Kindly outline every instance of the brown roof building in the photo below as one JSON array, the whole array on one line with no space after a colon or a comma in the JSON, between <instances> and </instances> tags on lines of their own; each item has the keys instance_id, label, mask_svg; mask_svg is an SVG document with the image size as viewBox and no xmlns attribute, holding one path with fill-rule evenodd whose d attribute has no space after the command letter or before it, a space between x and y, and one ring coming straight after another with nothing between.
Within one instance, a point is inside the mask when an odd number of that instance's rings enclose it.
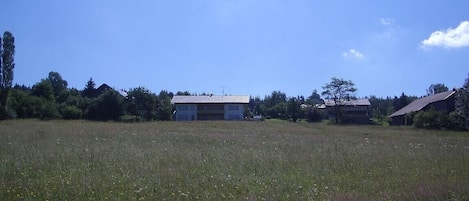
<instances>
[{"instance_id":1,"label":"brown roof building","mask_svg":"<svg viewBox=\"0 0 469 201\"><path fill-rule=\"evenodd\" d=\"M326 107L326 113L328 118L333 118L337 112L338 106L341 107L342 113L343 111L342 118L342 123L352 123L365 124L370 123L370 116L369 109L371 105L368 99L360 99L342 100L337 103L333 100L329 99L324 100L324 104Z\"/></svg>"},{"instance_id":2,"label":"brown roof building","mask_svg":"<svg viewBox=\"0 0 469 201\"><path fill-rule=\"evenodd\" d=\"M400 109L389 116L392 120L391 125L410 125L413 119L409 119L411 114L415 113L415 112L428 110L432 108L437 111L442 111L451 112L455 110L455 97L456 91L454 90L443 92L428 96L415 100L406 106Z\"/></svg>"}]
</instances>

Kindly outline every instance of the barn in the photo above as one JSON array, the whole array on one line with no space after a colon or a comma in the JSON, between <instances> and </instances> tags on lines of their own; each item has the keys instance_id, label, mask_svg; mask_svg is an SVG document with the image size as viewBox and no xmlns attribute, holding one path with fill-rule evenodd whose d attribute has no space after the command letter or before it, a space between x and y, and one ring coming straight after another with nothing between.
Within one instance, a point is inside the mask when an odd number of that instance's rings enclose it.
<instances>
[{"instance_id":1,"label":"barn","mask_svg":"<svg viewBox=\"0 0 469 201\"><path fill-rule=\"evenodd\" d=\"M216 96L213 95L209 96L174 96L170 102L175 106L176 109L174 113L176 121L184 121L207 120L239 120L244 119L244 115L247 108L250 100L250 96Z\"/></svg>"},{"instance_id":2,"label":"barn","mask_svg":"<svg viewBox=\"0 0 469 201\"><path fill-rule=\"evenodd\" d=\"M431 95L415 100L409 104L395 112L389 116L392 125L408 125L412 124L412 114L422 110L424 111L428 110L432 108L437 111L451 112L455 110L455 98L456 90L449 91L443 92Z\"/></svg>"}]
</instances>

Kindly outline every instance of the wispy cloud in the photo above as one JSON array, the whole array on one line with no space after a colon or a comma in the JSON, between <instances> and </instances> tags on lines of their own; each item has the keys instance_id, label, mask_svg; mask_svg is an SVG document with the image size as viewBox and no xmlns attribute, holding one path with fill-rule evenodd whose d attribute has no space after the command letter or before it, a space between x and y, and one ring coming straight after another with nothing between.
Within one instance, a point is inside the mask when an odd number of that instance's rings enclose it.
<instances>
[{"instance_id":1,"label":"wispy cloud","mask_svg":"<svg viewBox=\"0 0 469 201\"><path fill-rule=\"evenodd\" d=\"M423 40L421 43L421 47L425 49L429 49L433 46L437 47L452 48L459 48L469 46L469 21L464 21L459 24L459 26L455 28L449 28L446 30L442 30L436 31L431 34L428 39Z\"/></svg>"},{"instance_id":2,"label":"wispy cloud","mask_svg":"<svg viewBox=\"0 0 469 201\"><path fill-rule=\"evenodd\" d=\"M392 18L380 18L379 20L381 25L388 26L388 25L392 25L394 23L394 19Z\"/></svg>"},{"instance_id":3,"label":"wispy cloud","mask_svg":"<svg viewBox=\"0 0 469 201\"><path fill-rule=\"evenodd\" d=\"M365 56L363 54L355 49L351 48L353 49L351 49L347 51L342 53L343 58L348 58L361 59Z\"/></svg>"}]
</instances>

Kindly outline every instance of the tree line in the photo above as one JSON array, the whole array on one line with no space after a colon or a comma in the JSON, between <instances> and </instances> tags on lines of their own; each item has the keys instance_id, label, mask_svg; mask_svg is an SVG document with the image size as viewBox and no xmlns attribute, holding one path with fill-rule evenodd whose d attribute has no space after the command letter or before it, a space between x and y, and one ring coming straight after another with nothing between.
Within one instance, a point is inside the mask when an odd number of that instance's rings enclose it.
<instances>
[{"instance_id":1,"label":"tree line","mask_svg":"<svg viewBox=\"0 0 469 201\"><path fill-rule=\"evenodd\" d=\"M21 85L12 86L15 48L13 35L7 31L0 40L0 119L14 118L67 119L83 119L103 121L112 120L135 121L172 120L174 108L170 101L174 95L209 95L204 93L200 94L194 94L187 91L179 91L175 94L164 90L157 94L142 86L126 90L118 91L104 84L98 88L91 77L82 89L68 88L68 84L58 72L50 72L47 77L36 83L32 87ZM353 81L336 78L332 78L331 82L325 84L321 93L314 89L309 97L299 96L287 96L285 92L275 91L263 97L257 96L251 97L246 116L251 117L255 115L260 115L266 118L271 118L289 120L295 122L301 118L311 122L321 121L328 116L318 106L325 104L321 96L334 101L338 106L332 112L332 122L341 123L342 112L340 106L340 101L347 99L356 99L355 94L356 90ZM407 105L419 97L402 94L398 96L382 98L374 96L364 97L370 100L371 105L368 110L370 118L377 122L387 122L389 115ZM469 126L469 77L462 88L458 89L456 101L456 110L452 116L459 121L458 125ZM430 86L426 91L429 95L450 90L443 84L438 83ZM428 125L428 122L441 117L432 113L434 119L428 117L427 113L416 115L416 122L425 122L421 125Z\"/></svg>"},{"instance_id":2,"label":"tree line","mask_svg":"<svg viewBox=\"0 0 469 201\"><path fill-rule=\"evenodd\" d=\"M8 117L13 118L29 118L52 119L62 118L63 119L84 119L101 121L114 120L136 121L167 120L172 120L172 110L171 99L173 94L163 90L158 95L143 87L132 88L122 93L104 84L97 88L92 78L87 82L83 90L67 87L67 81L63 79L58 72L50 72L47 78L43 79L31 87L16 85L12 88L9 100Z\"/></svg>"}]
</instances>

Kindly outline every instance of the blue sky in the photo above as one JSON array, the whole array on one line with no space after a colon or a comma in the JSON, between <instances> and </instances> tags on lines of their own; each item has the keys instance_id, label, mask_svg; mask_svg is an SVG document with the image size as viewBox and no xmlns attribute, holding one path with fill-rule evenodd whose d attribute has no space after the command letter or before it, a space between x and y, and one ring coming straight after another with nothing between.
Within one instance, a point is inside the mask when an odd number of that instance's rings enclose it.
<instances>
[{"instance_id":1,"label":"blue sky","mask_svg":"<svg viewBox=\"0 0 469 201\"><path fill-rule=\"evenodd\" d=\"M431 84L442 83L449 87L461 87L469 72L469 1L465 0L407 0L383 1L291 0L287 1L273 0L177 0L165 1L83 0L43 0L39 1L19 0L4 0L0 9L0 32L11 31L15 37L16 53L15 58L14 83L31 86L47 76L50 71L58 71L71 87L82 89L91 76L98 86L104 82L117 89L126 89L143 86L156 93L162 90L222 94L223 89L226 94L263 96L277 89L291 96L301 95L308 96L316 88L320 93L323 85L335 77L353 81L358 89L356 95L361 97L373 95L383 97L404 94L422 96Z\"/></svg>"}]
</instances>

